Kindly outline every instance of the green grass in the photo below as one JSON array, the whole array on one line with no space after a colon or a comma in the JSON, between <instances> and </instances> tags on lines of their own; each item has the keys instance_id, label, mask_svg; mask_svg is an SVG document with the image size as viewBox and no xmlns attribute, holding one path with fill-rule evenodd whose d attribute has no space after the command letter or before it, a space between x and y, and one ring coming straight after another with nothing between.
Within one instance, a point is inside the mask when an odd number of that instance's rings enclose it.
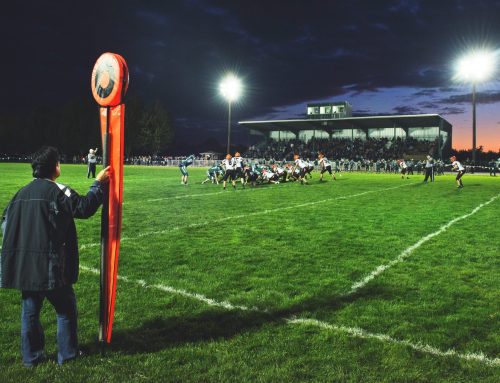
<instances>
[{"instance_id":1,"label":"green grass","mask_svg":"<svg viewBox=\"0 0 500 383\"><path fill-rule=\"evenodd\" d=\"M464 175L465 188L457 191L452 175L437 177L433 184L422 184L422 175L403 181L397 175L344 173L337 182L319 183L317 173L309 186L292 183L223 192L220 186L199 183L204 179L204 169L190 169L190 185L181 186L178 168L125 167L123 227L119 273L129 279L119 281L112 343L105 357L99 355L97 341L99 277L83 269L75 288L78 300L80 343L91 351L89 356L60 367L55 364L55 313L47 302L42 314L50 360L32 370L23 369L19 353L20 293L12 290L0 290L0 361L2 382L55 382L262 381L457 382L498 382L500 349L499 198L417 247L407 259L390 267L356 292L347 295L353 285L379 266L391 262L406 249L455 218L463 216L500 193L500 180L492 177ZM99 268L99 251L100 219L99 213L90 219L77 221L82 267ZM13 194L30 180L29 164L0 164L0 208L5 207ZM84 194L90 184L84 166L63 165L60 181ZM209 304L192 296L163 291L153 285L161 285L238 306L231 309ZM454 350L459 356L416 350L412 345L430 346L440 351ZM291 319L314 319L333 328L326 328L309 323L289 323ZM496 366L480 360L465 360L464 355L481 353ZM353 328L391 338L357 337Z\"/></svg>"}]
</instances>

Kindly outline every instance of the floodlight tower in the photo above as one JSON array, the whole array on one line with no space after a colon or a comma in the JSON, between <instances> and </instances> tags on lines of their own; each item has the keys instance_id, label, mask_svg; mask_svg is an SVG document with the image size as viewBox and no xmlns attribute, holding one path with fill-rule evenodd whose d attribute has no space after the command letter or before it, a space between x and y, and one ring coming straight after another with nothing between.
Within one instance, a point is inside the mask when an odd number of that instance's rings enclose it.
<instances>
[{"instance_id":1,"label":"floodlight tower","mask_svg":"<svg viewBox=\"0 0 500 383\"><path fill-rule=\"evenodd\" d=\"M238 99L240 95L242 90L242 86L241 82L237 77L232 74L228 74L221 82L219 88L221 95L227 100L228 104L228 122L227 145L227 153L230 154L230 144L231 122L231 104Z\"/></svg>"},{"instance_id":2,"label":"floodlight tower","mask_svg":"<svg viewBox=\"0 0 500 383\"><path fill-rule=\"evenodd\" d=\"M472 84L472 132L473 136L472 149L472 161L474 166L476 163L476 85L489 79L493 73L495 68L495 53L481 50L475 50L460 59L457 64L456 77L458 80L467 82Z\"/></svg>"}]
</instances>

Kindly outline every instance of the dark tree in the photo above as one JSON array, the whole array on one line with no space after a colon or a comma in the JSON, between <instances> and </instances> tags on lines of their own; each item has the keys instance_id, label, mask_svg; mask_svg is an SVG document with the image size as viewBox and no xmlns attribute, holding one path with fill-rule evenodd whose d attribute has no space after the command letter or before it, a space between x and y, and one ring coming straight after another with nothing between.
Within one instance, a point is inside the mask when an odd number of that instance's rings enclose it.
<instances>
[{"instance_id":1,"label":"dark tree","mask_svg":"<svg viewBox=\"0 0 500 383\"><path fill-rule=\"evenodd\" d=\"M145 108L140 121L141 125L141 129L139 139L145 151L149 152L156 155L166 150L167 146L172 142L174 134L172 123L169 114L163 107L160 102L155 102L153 105Z\"/></svg>"}]
</instances>

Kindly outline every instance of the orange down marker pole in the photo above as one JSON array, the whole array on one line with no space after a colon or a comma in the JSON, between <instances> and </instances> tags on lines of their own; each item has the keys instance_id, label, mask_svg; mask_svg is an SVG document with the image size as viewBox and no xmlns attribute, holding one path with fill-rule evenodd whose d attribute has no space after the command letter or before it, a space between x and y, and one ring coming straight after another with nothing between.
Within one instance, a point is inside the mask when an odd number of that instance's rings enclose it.
<instances>
[{"instance_id":1,"label":"orange down marker pole","mask_svg":"<svg viewBox=\"0 0 500 383\"><path fill-rule=\"evenodd\" d=\"M123 186L124 138L124 124L125 106L122 102L128 86L129 77L126 62L119 54L105 53L97 60L92 73L91 85L93 95L100 107L101 132L103 145L103 165L111 167L109 186L106 190L104 195L101 221L101 249L100 292L99 339L102 345L110 343L113 323L116 294L116 287L122 216Z\"/></svg>"}]
</instances>

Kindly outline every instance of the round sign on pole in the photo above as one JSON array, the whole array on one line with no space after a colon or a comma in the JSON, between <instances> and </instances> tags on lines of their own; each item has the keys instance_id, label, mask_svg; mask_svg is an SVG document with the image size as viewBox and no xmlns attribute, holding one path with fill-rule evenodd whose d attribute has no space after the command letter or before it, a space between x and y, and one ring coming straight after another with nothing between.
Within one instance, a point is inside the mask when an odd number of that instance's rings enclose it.
<instances>
[{"instance_id":1,"label":"round sign on pole","mask_svg":"<svg viewBox=\"0 0 500 383\"><path fill-rule=\"evenodd\" d=\"M100 106L116 106L122 103L126 91L128 86L129 77L128 70L126 63L122 56L112 53L103 53L98 59L93 69L91 80L92 93L95 99Z\"/></svg>"}]
</instances>

